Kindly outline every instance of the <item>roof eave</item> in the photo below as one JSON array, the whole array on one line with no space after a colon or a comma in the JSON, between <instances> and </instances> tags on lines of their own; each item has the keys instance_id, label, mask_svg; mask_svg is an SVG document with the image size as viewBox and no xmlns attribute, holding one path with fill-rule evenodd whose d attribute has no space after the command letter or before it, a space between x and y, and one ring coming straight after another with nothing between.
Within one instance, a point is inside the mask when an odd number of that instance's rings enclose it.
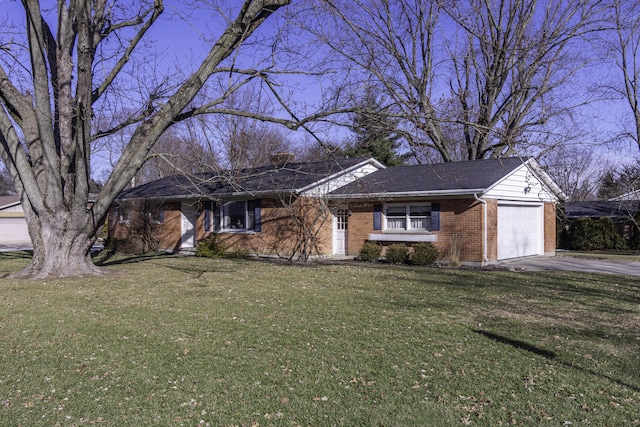
<instances>
[{"instance_id":1,"label":"roof eave","mask_svg":"<svg viewBox=\"0 0 640 427\"><path fill-rule=\"evenodd\" d=\"M479 197L484 194L485 190L483 187L478 189L441 190L423 191L391 192L373 193L336 194L329 194L329 198L334 199L371 199L400 198L423 198L427 197L468 196L472 196L476 195Z\"/></svg>"}]
</instances>

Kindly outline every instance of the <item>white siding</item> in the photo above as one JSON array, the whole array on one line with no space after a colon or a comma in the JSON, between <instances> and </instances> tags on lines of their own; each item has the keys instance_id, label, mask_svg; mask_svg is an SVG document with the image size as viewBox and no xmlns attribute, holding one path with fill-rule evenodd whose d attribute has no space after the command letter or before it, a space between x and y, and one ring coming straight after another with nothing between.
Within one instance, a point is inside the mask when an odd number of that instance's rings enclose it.
<instances>
[{"instance_id":1,"label":"white siding","mask_svg":"<svg viewBox=\"0 0 640 427\"><path fill-rule=\"evenodd\" d=\"M26 220L22 217L0 217L0 244L7 243L29 243L30 245L31 240L28 232Z\"/></svg>"},{"instance_id":2,"label":"white siding","mask_svg":"<svg viewBox=\"0 0 640 427\"><path fill-rule=\"evenodd\" d=\"M12 206L8 206L2 209L0 209L0 215L4 213L23 213L23 209L21 204L19 203ZM15 216L17 215L12 215Z\"/></svg>"},{"instance_id":3,"label":"white siding","mask_svg":"<svg viewBox=\"0 0 640 427\"><path fill-rule=\"evenodd\" d=\"M542 181L526 165L522 165L512 173L501 180L488 190L483 197L488 198L495 198L503 200L534 201L538 202L543 201L556 201L556 199L546 187Z\"/></svg>"},{"instance_id":4,"label":"white siding","mask_svg":"<svg viewBox=\"0 0 640 427\"><path fill-rule=\"evenodd\" d=\"M325 195L330 192L335 190L356 180L379 170L378 166L368 163L356 169L343 174L332 177L316 186L309 189L302 193L304 196L315 197L320 197Z\"/></svg>"}]
</instances>

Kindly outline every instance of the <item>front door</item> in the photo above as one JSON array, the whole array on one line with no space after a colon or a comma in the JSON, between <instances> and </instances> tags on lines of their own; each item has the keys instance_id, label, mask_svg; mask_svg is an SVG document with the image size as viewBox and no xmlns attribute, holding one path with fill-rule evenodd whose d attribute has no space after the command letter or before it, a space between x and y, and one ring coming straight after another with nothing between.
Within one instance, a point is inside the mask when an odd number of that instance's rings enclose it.
<instances>
[{"instance_id":1,"label":"front door","mask_svg":"<svg viewBox=\"0 0 640 427\"><path fill-rule=\"evenodd\" d=\"M333 251L334 255L347 255L347 243L348 221L348 211L345 209L338 209L335 213L333 223L333 246L334 250Z\"/></svg>"},{"instance_id":2,"label":"front door","mask_svg":"<svg viewBox=\"0 0 640 427\"><path fill-rule=\"evenodd\" d=\"M194 248L196 245L195 236L196 238L195 228L197 212L196 206L188 203L183 202L181 205L181 248Z\"/></svg>"}]
</instances>

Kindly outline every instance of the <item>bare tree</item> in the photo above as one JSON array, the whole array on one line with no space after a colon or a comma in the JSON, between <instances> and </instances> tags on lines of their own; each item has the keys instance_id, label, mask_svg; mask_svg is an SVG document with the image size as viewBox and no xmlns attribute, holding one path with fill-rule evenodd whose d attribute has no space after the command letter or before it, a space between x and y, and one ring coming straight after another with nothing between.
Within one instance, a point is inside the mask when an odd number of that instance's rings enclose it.
<instances>
[{"instance_id":1,"label":"bare tree","mask_svg":"<svg viewBox=\"0 0 640 427\"><path fill-rule=\"evenodd\" d=\"M13 187L11 183L11 178L8 172L1 161L0 164L0 195L5 195L13 193Z\"/></svg>"},{"instance_id":2,"label":"bare tree","mask_svg":"<svg viewBox=\"0 0 640 427\"><path fill-rule=\"evenodd\" d=\"M622 98L627 105L631 116L629 121L627 116L621 121L622 131L618 138L633 141L640 151L640 16L640 2L636 0L616 0L611 2L607 18L610 30L600 40L618 72L612 84L606 85L606 89L617 98Z\"/></svg>"},{"instance_id":3,"label":"bare tree","mask_svg":"<svg viewBox=\"0 0 640 427\"><path fill-rule=\"evenodd\" d=\"M603 162L601 155L595 153L593 147L576 145L560 145L540 159L542 165L558 184L567 197L567 201L575 202L593 200L597 198L599 186L607 172L607 162Z\"/></svg>"},{"instance_id":4,"label":"bare tree","mask_svg":"<svg viewBox=\"0 0 640 427\"><path fill-rule=\"evenodd\" d=\"M216 129L218 148L214 150L220 153L223 165L231 169L238 169L262 166L269 164L271 155L277 152L287 152L291 150L291 145L280 128L275 128L273 124L257 121L251 118L229 115L220 115L211 118L208 128L212 130L212 124ZM273 114L272 109L267 106L260 97L254 95L260 91L243 90L237 92L226 100L226 105L237 110L258 111L264 114ZM202 117L201 120L208 120L208 117Z\"/></svg>"},{"instance_id":5,"label":"bare tree","mask_svg":"<svg viewBox=\"0 0 640 427\"><path fill-rule=\"evenodd\" d=\"M260 79L268 89L276 89L265 68L274 69L270 59L262 71L259 64L243 64L237 54L242 46L255 41L254 49L265 49L264 40L255 39L257 29L290 0L245 0L233 6L223 6L233 14L221 17L222 29L209 44L210 50L186 77L143 75L154 66L146 63L150 57L136 57L148 32L165 10L162 0L115 3L100 0L58 1L55 10L42 7L38 0L23 0L22 5L26 14L21 33L23 39L11 44L3 37L0 42L2 59L0 63L0 136L1 154L22 199L34 251L31 263L16 276L31 277L94 275L103 273L91 261L90 249L114 199L145 161L156 141L173 124L200 114L219 113L251 116L284 124L295 129L303 122L285 117L271 117L222 106L225 99L248 82ZM91 155L91 143L114 134L130 129L126 146L93 204L88 208ZM94 125L100 112L128 104L135 105L135 113L108 127L96 129ZM195 97L206 84L217 84L216 95L203 104L193 104ZM140 91L130 86L133 82L138 83ZM267 48L266 52L271 60L273 51Z\"/></svg>"},{"instance_id":6,"label":"bare tree","mask_svg":"<svg viewBox=\"0 0 640 427\"><path fill-rule=\"evenodd\" d=\"M433 155L422 151L435 152L442 161L449 161L511 155L536 132L547 131L554 117L566 114L574 104L566 85L582 63L576 43L591 30L598 11L598 1L575 0L540 2L529 0L498 1L486 0L451 1L405 0L329 0L322 12L331 20L319 26L320 16L306 27L343 59L340 92L359 91L366 85L373 85L388 98L390 104L383 109L400 120L400 132L419 159L429 159Z\"/></svg>"},{"instance_id":7,"label":"bare tree","mask_svg":"<svg viewBox=\"0 0 640 427\"><path fill-rule=\"evenodd\" d=\"M180 133L175 126L167 130L159 139L150 152L148 159L138 171L134 177L133 185L138 185L164 177L179 174L195 174L218 168L216 153L201 143L199 135L190 132L186 134Z\"/></svg>"},{"instance_id":8,"label":"bare tree","mask_svg":"<svg viewBox=\"0 0 640 427\"><path fill-rule=\"evenodd\" d=\"M322 253L320 246L326 236L328 224L331 224L332 214L329 200L325 197L301 197L291 194L283 194L278 197L278 204L283 210L284 215L278 223L277 235L281 237L272 243L272 249L276 253L283 252L287 254L288 259L306 262L313 256Z\"/></svg>"}]
</instances>

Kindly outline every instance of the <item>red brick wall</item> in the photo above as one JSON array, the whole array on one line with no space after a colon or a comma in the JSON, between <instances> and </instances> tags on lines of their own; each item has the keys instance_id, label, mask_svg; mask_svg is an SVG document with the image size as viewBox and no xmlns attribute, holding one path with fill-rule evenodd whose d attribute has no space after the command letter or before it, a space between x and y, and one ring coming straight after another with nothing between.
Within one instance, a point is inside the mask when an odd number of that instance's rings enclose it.
<instances>
[{"instance_id":1,"label":"red brick wall","mask_svg":"<svg viewBox=\"0 0 640 427\"><path fill-rule=\"evenodd\" d=\"M544 250L545 254L555 254L556 246L556 203L545 203L544 210Z\"/></svg>"},{"instance_id":2,"label":"red brick wall","mask_svg":"<svg viewBox=\"0 0 640 427\"><path fill-rule=\"evenodd\" d=\"M439 200L441 210L440 215L441 229L432 233L437 236L437 240L434 244L440 253L440 259L448 259L452 239L455 235L459 235L462 242L461 249L461 261L482 262L483 229L482 205L473 198L465 199ZM356 203L348 205L353 214L349 217L348 228L348 255L357 256L362 246L372 233L382 233L373 229L373 203ZM402 199L394 202L403 203ZM498 209L495 203L494 210Z\"/></svg>"},{"instance_id":3,"label":"red brick wall","mask_svg":"<svg viewBox=\"0 0 640 427\"><path fill-rule=\"evenodd\" d=\"M373 203L360 203L358 204L350 204L348 208L352 213L348 219L347 242L347 254L351 256L357 256L365 241L369 240L369 235L373 233L380 233L380 231L373 231Z\"/></svg>"},{"instance_id":4,"label":"red brick wall","mask_svg":"<svg viewBox=\"0 0 640 427\"><path fill-rule=\"evenodd\" d=\"M311 255L321 255L332 254L332 214L326 209L322 209L323 202L316 199L300 198L285 207L279 200L261 199L261 232L245 232L239 233L221 232L220 237L229 249L241 249L251 254L288 256L293 252L300 241L299 227L301 223L312 228L312 233L317 231ZM175 251L179 250L181 245L181 223L180 202L165 203L164 212L164 223L159 225L159 248L164 250ZM115 209L109 215L109 235L118 239L125 239L129 233L126 224L115 222ZM196 238L198 242L211 233L204 231L204 210L201 205L198 210L199 214L196 220Z\"/></svg>"},{"instance_id":5,"label":"red brick wall","mask_svg":"<svg viewBox=\"0 0 640 427\"><path fill-rule=\"evenodd\" d=\"M451 248L453 242L457 241L460 246L460 260L470 262L481 262L483 257L483 205L473 198L468 198L464 199L441 200L441 224L440 231L436 232L438 239L436 246L439 250L441 259L448 259Z\"/></svg>"},{"instance_id":6,"label":"red brick wall","mask_svg":"<svg viewBox=\"0 0 640 427\"><path fill-rule=\"evenodd\" d=\"M487 210L487 261L493 261L497 260L498 230L498 203L497 199L489 199L486 206Z\"/></svg>"},{"instance_id":7,"label":"red brick wall","mask_svg":"<svg viewBox=\"0 0 640 427\"><path fill-rule=\"evenodd\" d=\"M181 204L177 202L166 203L164 207L164 221L159 228L159 248L163 250L176 251L180 249L181 239L181 215L180 210Z\"/></svg>"},{"instance_id":8,"label":"red brick wall","mask_svg":"<svg viewBox=\"0 0 640 427\"><path fill-rule=\"evenodd\" d=\"M301 241L300 227L304 225L310 233L315 235L311 248L312 255L324 255L331 254L332 248L332 216L320 200L307 198L300 198L291 203L282 204L279 200L271 199L261 199L261 232L231 233L220 232L219 235L223 242L230 248L239 248L251 254L267 255L288 257L294 252ZM199 229L203 229L199 222Z\"/></svg>"}]
</instances>

